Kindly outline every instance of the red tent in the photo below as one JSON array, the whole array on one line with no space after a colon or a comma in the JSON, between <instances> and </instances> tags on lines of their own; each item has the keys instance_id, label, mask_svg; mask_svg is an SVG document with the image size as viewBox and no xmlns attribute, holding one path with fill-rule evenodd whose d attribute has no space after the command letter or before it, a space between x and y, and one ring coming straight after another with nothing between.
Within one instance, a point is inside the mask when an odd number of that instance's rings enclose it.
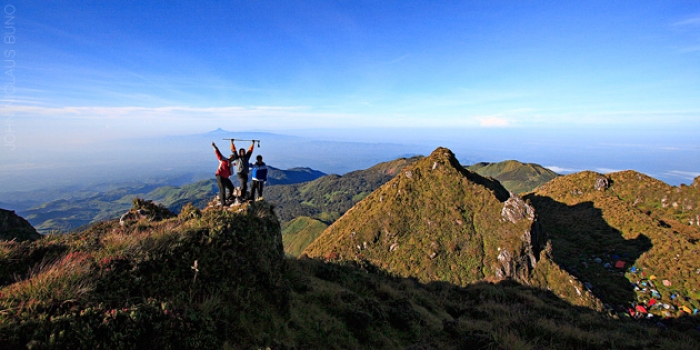
<instances>
[{"instance_id":1,"label":"red tent","mask_svg":"<svg viewBox=\"0 0 700 350\"><path fill-rule=\"evenodd\" d=\"M653 298L649 301L648 306L650 307L656 304L657 302L657 300Z\"/></svg>"},{"instance_id":2,"label":"red tent","mask_svg":"<svg viewBox=\"0 0 700 350\"><path fill-rule=\"evenodd\" d=\"M648 313L647 309L643 306L641 305L637 305L636 308L637 311L641 313L645 313L644 314Z\"/></svg>"},{"instance_id":3,"label":"red tent","mask_svg":"<svg viewBox=\"0 0 700 350\"><path fill-rule=\"evenodd\" d=\"M615 267L619 269L623 269L625 267L625 263L626 262L619 260L615 263Z\"/></svg>"}]
</instances>

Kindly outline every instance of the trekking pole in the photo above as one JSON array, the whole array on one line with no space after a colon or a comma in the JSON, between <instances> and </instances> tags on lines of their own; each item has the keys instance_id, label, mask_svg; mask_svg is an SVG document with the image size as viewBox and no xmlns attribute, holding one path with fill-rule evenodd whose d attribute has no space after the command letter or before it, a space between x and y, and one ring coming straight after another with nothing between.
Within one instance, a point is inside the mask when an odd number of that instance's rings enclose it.
<instances>
[{"instance_id":1,"label":"trekking pole","mask_svg":"<svg viewBox=\"0 0 700 350\"><path fill-rule=\"evenodd\" d=\"M258 149L260 146L260 140L250 139L237 139L229 138L225 138L222 140L239 141L251 141L257 144Z\"/></svg>"}]
</instances>

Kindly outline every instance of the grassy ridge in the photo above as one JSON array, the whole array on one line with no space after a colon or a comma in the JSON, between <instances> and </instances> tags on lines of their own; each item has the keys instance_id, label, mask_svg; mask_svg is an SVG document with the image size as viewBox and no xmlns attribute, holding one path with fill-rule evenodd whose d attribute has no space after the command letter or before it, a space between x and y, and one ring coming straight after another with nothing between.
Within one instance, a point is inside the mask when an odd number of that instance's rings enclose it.
<instances>
[{"instance_id":1,"label":"grassy ridge","mask_svg":"<svg viewBox=\"0 0 700 350\"><path fill-rule=\"evenodd\" d=\"M522 193L529 192L549 181L555 178L559 175L552 171L537 164L531 163L523 163L513 160L509 160L496 163L477 163L466 168L473 171L485 177L491 177L496 179L508 190L515 193Z\"/></svg>"},{"instance_id":2,"label":"grassy ridge","mask_svg":"<svg viewBox=\"0 0 700 350\"><path fill-rule=\"evenodd\" d=\"M524 232L530 232L533 221L524 220L514 223L502 219L500 213L509 194L499 183L462 168L448 149L438 148L429 156L403 169L401 173L355 206L331 226L307 248L306 253L313 257L335 257L339 259L365 259L400 276L415 277L424 282L440 280L463 286L485 278L494 278L501 272L516 278L527 275L528 264L521 261L527 250L538 249L521 237ZM510 257L506 267L498 257L502 250Z\"/></svg>"},{"instance_id":3,"label":"grassy ridge","mask_svg":"<svg viewBox=\"0 0 700 350\"><path fill-rule=\"evenodd\" d=\"M180 217L159 222L142 221L122 228L115 222L104 222L78 234L50 236L31 243L4 242L0 247L0 266L15 266L15 270L3 271L3 285L0 289L0 345L3 349L38 348L71 349L103 348L116 349L144 349L218 348L227 343L267 343L264 333L282 325L274 319L258 319L260 313L280 319L289 313L289 295L282 278L285 268L278 222L269 208L260 202L250 207L248 214L208 211L202 214L190 206ZM7 275L18 275L20 279L14 282Z\"/></svg>"},{"instance_id":4,"label":"grassy ridge","mask_svg":"<svg viewBox=\"0 0 700 350\"><path fill-rule=\"evenodd\" d=\"M392 161L378 164L368 169L350 172L342 176L336 175L328 175L309 182L289 185L269 187L265 191L265 198L276 205L276 213L282 222L286 222L301 216L307 216L328 223L335 221L356 203L390 180L402 168L416 161L418 157L412 158L402 158Z\"/></svg>"}]
</instances>

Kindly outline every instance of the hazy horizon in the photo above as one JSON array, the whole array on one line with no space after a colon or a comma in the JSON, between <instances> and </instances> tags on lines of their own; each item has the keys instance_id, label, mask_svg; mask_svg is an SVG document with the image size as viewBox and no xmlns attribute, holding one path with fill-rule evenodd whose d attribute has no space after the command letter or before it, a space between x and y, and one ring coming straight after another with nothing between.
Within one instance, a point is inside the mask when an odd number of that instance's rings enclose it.
<instances>
[{"instance_id":1,"label":"hazy horizon","mask_svg":"<svg viewBox=\"0 0 700 350\"><path fill-rule=\"evenodd\" d=\"M700 2L542 2L328 1L278 2L273 1L71 2L22 1L3 4L3 63L0 137L0 192L115 181L132 175L137 179L183 170L205 175L212 171L210 148L203 139L193 143L161 141L181 135L200 135L219 128L240 132L263 132L304 137L303 152L293 153L294 143L263 143L261 150L276 167L307 166L326 172L347 172L406 154L426 154L439 146L451 148L462 162L516 160L541 164L558 172L636 170L674 185L691 182L700 172L700 133ZM342 143L315 148L305 142L312 140ZM360 142L355 150L348 142Z\"/></svg>"},{"instance_id":2,"label":"hazy horizon","mask_svg":"<svg viewBox=\"0 0 700 350\"><path fill-rule=\"evenodd\" d=\"M15 152L14 168L6 165L0 170L3 178L11 180L0 183L0 193L27 190L93 187L96 191L113 182L133 182L187 176L199 179L212 177L217 163L210 145L214 140L225 155L230 153L228 141L223 141L223 137L256 138L263 139L253 152L263 155L268 164L280 168L307 167L327 173L343 174L355 170L365 169L378 163L412 155L427 155L438 147L450 147L462 164L511 160L539 164L561 174L589 170L606 173L624 170L636 170L673 185L688 184L700 173L693 170L700 168L700 159L696 157L700 148L693 132L674 133L671 141L667 133L655 132L655 138L635 132L624 134L602 130L595 133L585 132L561 134L556 131L513 130L509 132L444 129L397 129L374 129L298 130L288 134L273 133L266 131L233 132L224 130L213 130L207 133L176 135L148 138L134 138L76 146L73 151L65 154L61 151L26 147ZM248 148L251 142L240 141L235 144L239 148Z\"/></svg>"}]
</instances>

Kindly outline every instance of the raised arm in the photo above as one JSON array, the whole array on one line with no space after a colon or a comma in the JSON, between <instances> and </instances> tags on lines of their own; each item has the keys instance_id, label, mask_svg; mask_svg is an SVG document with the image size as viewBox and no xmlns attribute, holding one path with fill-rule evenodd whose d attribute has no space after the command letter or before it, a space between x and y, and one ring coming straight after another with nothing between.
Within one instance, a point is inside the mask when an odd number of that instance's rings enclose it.
<instances>
[{"instance_id":1,"label":"raised arm","mask_svg":"<svg viewBox=\"0 0 700 350\"><path fill-rule=\"evenodd\" d=\"M238 155L235 144L233 139L231 139L230 146L230 148L233 154Z\"/></svg>"},{"instance_id":2,"label":"raised arm","mask_svg":"<svg viewBox=\"0 0 700 350\"><path fill-rule=\"evenodd\" d=\"M255 141L252 141L251 145L248 150L247 155L249 157L251 156L254 149L255 143Z\"/></svg>"},{"instance_id":3,"label":"raised arm","mask_svg":"<svg viewBox=\"0 0 700 350\"><path fill-rule=\"evenodd\" d=\"M218 160L220 161L224 158L223 157L217 147L214 142L212 142L212 146L214 150Z\"/></svg>"}]
</instances>

